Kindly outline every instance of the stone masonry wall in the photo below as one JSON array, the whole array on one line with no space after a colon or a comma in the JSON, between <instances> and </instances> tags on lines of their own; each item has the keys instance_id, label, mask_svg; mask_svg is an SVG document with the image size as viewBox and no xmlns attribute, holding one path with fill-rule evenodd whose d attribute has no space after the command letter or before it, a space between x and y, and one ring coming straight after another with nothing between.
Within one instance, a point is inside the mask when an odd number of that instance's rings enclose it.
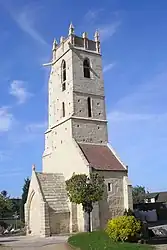
<instances>
[{"instance_id":1,"label":"stone masonry wall","mask_svg":"<svg viewBox=\"0 0 167 250\"><path fill-rule=\"evenodd\" d=\"M77 213L78 207L77 209L77 204L73 203L70 203L71 210L70 213L71 211L70 217L71 215L71 223L70 221L71 225L70 231L73 232L78 232L78 222Z\"/></svg>"},{"instance_id":2,"label":"stone masonry wall","mask_svg":"<svg viewBox=\"0 0 167 250\"><path fill-rule=\"evenodd\" d=\"M64 54L63 58L60 58L52 67L50 76L48 89L49 91L49 108L48 106L49 112L49 128L53 127L54 125L62 119L63 112L62 111L62 102L66 103L65 104L65 114L66 118L72 115L73 113L73 94L72 90L73 88L72 59L72 51L68 51L68 53ZM65 60L66 64L66 90L62 91L62 70L61 72L62 66L62 61Z\"/></svg>"},{"instance_id":3,"label":"stone masonry wall","mask_svg":"<svg viewBox=\"0 0 167 250\"><path fill-rule=\"evenodd\" d=\"M74 140L74 139L66 135L63 128L61 127L60 126L60 130L62 129L63 132L57 133L56 138L53 142L57 145L56 148L50 153L52 154L44 155L43 158L43 172L50 173L57 173L61 172L64 176L66 180L67 179L71 178L71 177L74 172L77 173L84 173L88 174L89 172L89 168L86 164L86 159L83 159L78 148L78 146Z\"/></svg>"},{"instance_id":4,"label":"stone masonry wall","mask_svg":"<svg viewBox=\"0 0 167 250\"><path fill-rule=\"evenodd\" d=\"M105 227L108 220L108 219L121 215L123 215L124 209L124 203L123 184L123 178L126 174L127 173L122 171L115 172L117 171L98 171L98 173L105 177L105 192L103 201L100 201L99 204L99 211L100 223L100 227L103 228ZM111 191L108 191L108 184L110 184Z\"/></svg>"},{"instance_id":5,"label":"stone masonry wall","mask_svg":"<svg viewBox=\"0 0 167 250\"><path fill-rule=\"evenodd\" d=\"M51 235L59 234L63 233L63 234L71 232L70 231L70 213L55 213L54 209L49 211L50 219L50 227Z\"/></svg>"},{"instance_id":6,"label":"stone masonry wall","mask_svg":"<svg viewBox=\"0 0 167 250\"><path fill-rule=\"evenodd\" d=\"M104 85L102 71L102 67L101 56L95 53L93 53L86 51L81 51L79 50L74 53L74 51L72 56L73 68L73 73L74 89L73 87L74 92L79 92L84 93L95 94L100 96L104 96ZM84 78L83 69L83 61L85 58L89 58L91 67L92 68L91 73L91 78Z\"/></svg>"},{"instance_id":7,"label":"stone masonry wall","mask_svg":"<svg viewBox=\"0 0 167 250\"><path fill-rule=\"evenodd\" d=\"M41 232L42 229L41 220L44 215L45 214L41 213L41 204L43 201L43 199L40 190L37 180L36 176L35 171L32 171L32 173L30 185L28 194L27 201L25 205L25 209L26 209L25 213L26 219L25 217L27 229L27 235L29 232L30 231L32 235L39 235L43 232Z\"/></svg>"},{"instance_id":8,"label":"stone masonry wall","mask_svg":"<svg viewBox=\"0 0 167 250\"><path fill-rule=\"evenodd\" d=\"M40 209L40 203L41 201L39 196L37 192L36 192L33 197L31 201L29 215L29 228L32 236L33 235L40 235L41 233L41 217L42 215L40 211L39 213Z\"/></svg>"},{"instance_id":9,"label":"stone masonry wall","mask_svg":"<svg viewBox=\"0 0 167 250\"><path fill-rule=\"evenodd\" d=\"M72 129L73 137L78 141L76 142L80 142L87 143L85 142L92 143L107 143L108 140L107 127L105 122L88 120L82 119L73 119L72 122Z\"/></svg>"},{"instance_id":10,"label":"stone masonry wall","mask_svg":"<svg viewBox=\"0 0 167 250\"><path fill-rule=\"evenodd\" d=\"M93 120L94 119L106 120L105 105L105 101L103 96L90 95L81 93L76 93L75 91L74 96L74 116L81 117L88 117L88 109L84 107L87 107L87 101L88 95L91 99L92 115Z\"/></svg>"},{"instance_id":11,"label":"stone masonry wall","mask_svg":"<svg viewBox=\"0 0 167 250\"><path fill-rule=\"evenodd\" d=\"M40 207L40 211L41 219L40 217L41 223L41 227L40 236L47 237L51 236L50 235L50 223L49 216L48 205L47 203L43 201L42 203L41 201Z\"/></svg>"},{"instance_id":12,"label":"stone masonry wall","mask_svg":"<svg viewBox=\"0 0 167 250\"><path fill-rule=\"evenodd\" d=\"M132 211L133 209L133 203L132 190L132 186L130 185L128 187L128 191L129 203L129 207Z\"/></svg>"}]
</instances>

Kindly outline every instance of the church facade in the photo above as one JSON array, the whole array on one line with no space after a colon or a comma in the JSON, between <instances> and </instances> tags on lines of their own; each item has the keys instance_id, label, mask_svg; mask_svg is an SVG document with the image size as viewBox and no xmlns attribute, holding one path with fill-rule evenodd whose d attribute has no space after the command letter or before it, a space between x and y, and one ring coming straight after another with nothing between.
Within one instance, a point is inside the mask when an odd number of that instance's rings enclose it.
<instances>
[{"instance_id":1,"label":"church facade","mask_svg":"<svg viewBox=\"0 0 167 250\"><path fill-rule=\"evenodd\" d=\"M37 172L33 166L31 181L27 201L25 205L25 218L27 229L27 234L42 236L48 236L56 234L74 232L80 232L85 231L87 219L81 205L71 204L68 199L65 184L65 180L69 179L73 173L84 173L88 175L92 172L96 172L104 176L106 189L103 201L94 204L91 220L91 224L92 230L97 229L104 228L109 218L122 215L125 209L132 208L132 188L128 178L128 170L116 154L108 142L108 137L103 77L99 35L96 30L94 40L89 40L86 31L80 37L74 34L74 25L70 24L68 38L61 37L59 45L54 39L52 53L52 61L45 65L51 67L50 76L48 86L48 128L45 134L45 148L42 160L42 173Z\"/></svg>"}]
</instances>

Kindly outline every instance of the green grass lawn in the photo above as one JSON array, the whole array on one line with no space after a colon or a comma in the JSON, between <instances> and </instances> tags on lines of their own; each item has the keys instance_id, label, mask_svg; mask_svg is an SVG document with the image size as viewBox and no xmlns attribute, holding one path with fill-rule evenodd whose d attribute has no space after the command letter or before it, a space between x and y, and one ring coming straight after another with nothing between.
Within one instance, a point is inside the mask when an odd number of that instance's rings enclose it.
<instances>
[{"instance_id":1,"label":"green grass lawn","mask_svg":"<svg viewBox=\"0 0 167 250\"><path fill-rule=\"evenodd\" d=\"M143 245L132 243L120 243L122 242L115 243L111 241L105 232L101 232L97 231L96 232L86 233L81 233L71 236L68 241L70 245L80 248L82 250L104 250L102 249L109 250L147 250L154 249L154 248L148 245Z\"/></svg>"}]
</instances>

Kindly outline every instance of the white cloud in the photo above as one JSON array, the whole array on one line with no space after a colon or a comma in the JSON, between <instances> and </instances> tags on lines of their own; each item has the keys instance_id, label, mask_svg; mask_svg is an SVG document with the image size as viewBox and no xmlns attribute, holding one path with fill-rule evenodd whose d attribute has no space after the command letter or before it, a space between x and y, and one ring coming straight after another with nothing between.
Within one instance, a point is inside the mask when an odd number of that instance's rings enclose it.
<instances>
[{"instance_id":1,"label":"white cloud","mask_svg":"<svg viewBox=\"0 0 167 250\"><path fill-rule=\"evenodd\" d=\"M36 122L32 123L28 123L27 125L24 126L22 123L22 128L20 128L19 133L17 131L16 133L12 135L11 140L13 143L18 145L30 143L35 140L38 139L42 139L44 135L44 133L47 128L47 122Z\"/></svg>"},{"instance_id":2,"label":"white cloud","mask_svg":"<svg viewBox=\"0 0 167 250\"><path fill-rule=\"evenodd\" d=\"M119 27L121 24L121 22L119 21L115 21L117 22L113 22L100 27L99 28L100 38L101 42L103 42L108 39L112 37L117 31Z\"/></svg>"},{"instance_id":3,"label":"white cloud","mask_svg":"<svg viewBox=\"0 0 167 250\"><path fill-rule=\"evenodd\" d=\"M30 133L40 133L45 131L47 127L47 122L43 122L39 123L34 123L28 124L25 128L26 131Z\"/></svg>"},{"instance_id":4,"label":"white cloud","mask_svg":"<svg viewBox=\"0 0 167 250\"><path fill-rule=\"evenodd\" d=\"M133 88L129 88L129 94L117 101L108 115L109 125L109 137L112 144L123 160L129 167L130 177L134 184L141 184L150 188L159 189L159 186L165 186L166 181L163 177L166 164L166 156L167 134L166 126L167 122L167 112L166 108L167 90L166 84L167 80L167 74L165 72L154 76L148 81L143 81L142 83L134 85ZM160 181L155 184L155 174ZM160 167L162 171L159 171ZM146 177L149 176L149 179Z\"/></svg>"},{"instance_id":5,"label":"white cloud","mask_svg":"<svg viewBox=\"0 0 167 250\"><path fill-rule=\"evenodd\" d=\"M118 14L116 14L116 12L109 13L109 17L108 14L105 10L105 9L102 8L100 9L89 10L85 15L83 19L84 24L84 28L83 26L84 30L86 25L87 29L90 29L92 33L92 30L96 31L97 27L100 34L100 38L101 42L103 42L108 39L112 37L117 31L120 25L121 25L121 21L117 18L119 18ZM108 20L105 25L104 23L103 25L103 21L107 19L106 18L108 16Z\"/></svg>"},{"instance_id":6,"label":"white cloud","mask_svg":"<svg viewBox=\"0 0 167 250\"><path fill-rule=\"evenodd\" d=\"M33 95L29 92L28 92L24 86L26 84L22 81L18 80L15 80L11 83L9 93L16 98L17 98L18 104L22 104L26 102L28 98L29 98Z\"/></svg>"},{"instance_id":7,"label":"white cloud","mask_svg":"<svg viewBox=\"0 0 167 250\"><path fill-rule=\"evenodd\" d=\"M104 64L103 71L105 74L106 72L111 70L115 65L115 63L110 63L105 65Z\"/></svg>"},{"instance_id":8,"label":"white cloud","mask_svg":"<svg viewBox=\"0 0 167 250\"><path fill-rule=\"evenodd\" d=\"M137 84L133 86L132 85L133 89L129 89L129 94L126 95L115 103L114 109L117 111L120 111L128 113L141 113L145 114L145 113L149 114L149 113L153 114L158 113L165 113L166 109L164 103L166 102L167 94L167 89L166 85L167 77L167 73L165 72L156 75L149 80L145 81L144 80L139 84Z\"/></svg>"},{"instance_id":9,"label":"white cloud","mask_svg":"<svg viewBox=\"0 0 167 250\"><path fill-rule=\"evenodd\" d=\"M15 169L17 170L11 170L11 169L6 172L0 172L0 177L10 177L22 175L24 173L23 169L17 169L19 170ZM10 174L9 173L10 170Z\"/></svg>"},{"instance_id":10,"label":"white cloud","mask_svg":"<svg viewBox=\"0 0 167 250\"><path fill-rule=\"evenodd\" d=\"M29 9L26 9L24 10L20 13L19 14L15 19L15 20L21 29L28 34L35 40L44 45L47 45L46 41L45 41L35 28L34 25L34 23Z\"/></svg>"},{"instance_id":11,"label":"white cloud","mask_svg":"<svg viewBox=\"0 0 167 250\"><path fill-rule=\"evenodd\" d=\"M13 114L9 112L8 108L6 107L1 107L0 110L0 134L1 132L5 132L9 131L12 126L14 119Z\"/></svg>"},{"instance_id":12,"label":"white cloud","mask_svg":"<svg viewBox=\"0 0 167 250\"><path fill-rule=\"evenodd\" d=\"M94 10L90 10L86 13L84 17L84 21L90 23L90 22L94 22L99 16L99 14L104 10L102 9L98 9Z\"/></svg>"},{"instance_id":13,"label":"white cloud","mask_svg":"<svg viewBox=\"0 0 167 250\"><path fill-rule=\"evenodd\" d=\"M8 10L10 14L13 19L17 24L23 32L27 33L30 37L43 45L47 45L47 43L37 30L35 26L36 24L37 19L39 16L39 14L40 6L33 2L34 3L26 5L21 9L16 9L15 5L11 2L10 6L5 3L3 3L4 7Z\"/></svg>"},{"instance_id":14,"label":"white cloud","mask_svg":"<svg viewBox=\"0 0 167 250\"><path fill-rule=\"evenodd\" d=\"M126 122L126 121L130 122L145 121L149 121L151 120L158 121L162 119L167 119L167 113L161 114L150 114L140 113L142 114L138 113L127 113L119 111L115 111L111 112L108 116L108 119L112 122Z\"/></svg>"},{"instance_id":15,"label":"white cloud","mask_svg":"<svg viewBox=\"0 0 167 250\"><path fill-rule=\"evenodd\" d=\"M167 119L166 107L163 105L166 101L167 95L167 89L166 85L167 77L166 71L165 73L161 73L153 77L153 78L146 82L136 85L136 87L133 91L129 90L129 94L125 96L116 102L111 111L108 115L109 120L113 122L120 122L123 126L123 122L128 122L148 121L153 122L152 125L158 122L163 121Z\"/></svg>"},{"instance_id":16,"label":"white cloud","mask_svg":"<svg viewBox=\"0 0 167 250\"><path fill-rule=\"evenodd\" d=\"M3 162L9 159L10 159L10 153L8 151L0 150L0 162Z\"/></svg>"}]
</instances>

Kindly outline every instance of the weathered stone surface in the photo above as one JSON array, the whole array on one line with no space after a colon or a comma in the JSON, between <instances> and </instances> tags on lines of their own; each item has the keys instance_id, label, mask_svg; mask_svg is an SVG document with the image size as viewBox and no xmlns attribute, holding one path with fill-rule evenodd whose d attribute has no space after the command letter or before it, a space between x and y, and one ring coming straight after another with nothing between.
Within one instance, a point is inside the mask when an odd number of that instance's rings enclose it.
<instances>
[{"instance_id":1,"label":"weathered stone surface","mask_svg":"<svg viewBox=\"0 0 167 250\"><path fill-rule=\"evenodd\" d=\"M62 174L42 173L37 173L37 177L39 182L40 188L41 186L41 191L47 203L52 210L54 210L55 213L69 213L68 200L66 189L64 176Z\"/></svg>"}]
</instances>

